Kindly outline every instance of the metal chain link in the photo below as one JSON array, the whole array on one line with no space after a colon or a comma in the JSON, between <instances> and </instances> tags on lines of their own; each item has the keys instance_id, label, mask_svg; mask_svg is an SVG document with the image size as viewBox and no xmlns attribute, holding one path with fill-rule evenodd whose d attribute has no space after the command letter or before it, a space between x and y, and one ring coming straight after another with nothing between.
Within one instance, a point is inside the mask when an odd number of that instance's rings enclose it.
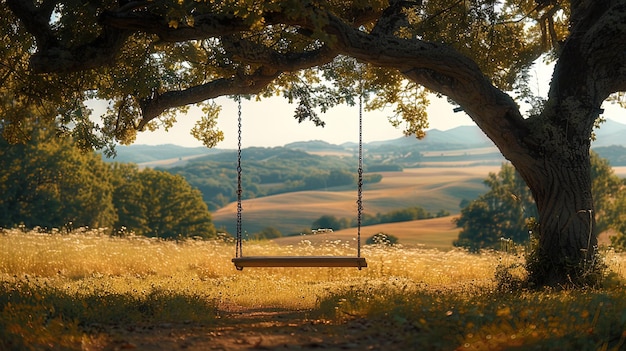
<instances>
[{"instance_id":1,"label":"metal chain link","mask_svg":"<svg viewBox=\"0 0 626 351\"><path fill-rule=\"evenodd\" d=\"M362 82L360 82L359 103L359 132L358 155L358 171L357 204L357 257L361 257L361 227L363 207L362 195L363 181L363 162L362 129L362 125L363 95Z\"/></svg>"},{"instance_id":2,"label":"metal chain link","mask_svg":"<svg viewBox=\"0 0 626 351\"><path fill-rule=\"evenodd\" d=\"M243 257L242 246L242 175L241 157L242 145L242 112L241 97L237 95L236 99L238 106L238 138L237 161L237 213L236 236L236 252L235 257Z\"/></svg>"}]
</instances>

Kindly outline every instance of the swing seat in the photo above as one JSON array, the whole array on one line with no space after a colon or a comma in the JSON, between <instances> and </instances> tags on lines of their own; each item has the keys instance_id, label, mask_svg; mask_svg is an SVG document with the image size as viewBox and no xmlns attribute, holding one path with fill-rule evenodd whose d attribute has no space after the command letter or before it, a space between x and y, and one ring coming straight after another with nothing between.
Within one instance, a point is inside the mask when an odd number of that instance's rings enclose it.
<instances>
[{"instance_id":1,"label":"swing seat","mask_svg":"<svg viewBox=\"0 0 626 351\"><path fill-rule=\"evenodd\" d=\"M232 261L238 270L248 267L356 267L360 269L367 267L366 259L362 257L346 256L249 256L233 258Z\"/></svg>"}]
</instances>

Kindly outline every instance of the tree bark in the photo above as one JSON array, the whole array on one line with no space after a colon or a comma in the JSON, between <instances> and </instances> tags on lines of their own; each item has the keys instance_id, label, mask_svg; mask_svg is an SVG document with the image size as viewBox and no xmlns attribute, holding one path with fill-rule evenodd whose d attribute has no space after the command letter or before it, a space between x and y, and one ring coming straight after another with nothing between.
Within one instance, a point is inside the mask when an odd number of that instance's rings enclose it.
<instances>
[{"instance_id":1,"label":"tree bark","mask_svg":"<svg viewBox=\"0 0 626 351\"><path fill-rule=\"evenodd\" d=\"M524 176L536 200L540 225L536 234L537 240L535 250L529 258L528 265L530 282L536 286L569 287L594 286L598 284L597 268L600 263L597 259L597 236L592 232L595 224L593 200L591 193L591 182L589 152L582 151L576 158L579 162L547 156L529 164L516 164L517 169Z\"/></svg>"}]
</instances>

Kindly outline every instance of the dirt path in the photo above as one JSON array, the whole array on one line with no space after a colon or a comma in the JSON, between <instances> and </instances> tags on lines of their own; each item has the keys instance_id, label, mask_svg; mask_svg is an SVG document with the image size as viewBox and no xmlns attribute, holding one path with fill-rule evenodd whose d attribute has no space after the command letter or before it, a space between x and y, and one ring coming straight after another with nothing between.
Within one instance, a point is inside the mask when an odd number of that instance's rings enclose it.
<instances>
[{"instance_id":1,"label":"dirt path","mask_svg":"<svg viewBox=\"0 0 626 351\"><path fill-rule=\"evenodd\" d=\"M366 320L357 320L344 324L333 324L326 320L312 319L307 316L308 312L265 310L243 310L232 312L224 312L214 325L195 325L191 323L151 325L128 327L110 327L100 331L102 336L82 345L84 350L144 350L148 351L161 350L322 350L389 350L391 345L382 346L379 338L375 338Z\"/></svg>"}]
</instances>

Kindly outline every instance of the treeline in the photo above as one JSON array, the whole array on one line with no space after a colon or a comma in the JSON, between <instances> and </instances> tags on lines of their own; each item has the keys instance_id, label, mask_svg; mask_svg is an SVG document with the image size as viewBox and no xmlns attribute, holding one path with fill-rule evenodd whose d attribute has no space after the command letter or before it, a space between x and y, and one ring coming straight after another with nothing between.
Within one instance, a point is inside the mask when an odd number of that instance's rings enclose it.
<instances>
[{"instance_id":1,"label":"treeline","mask_svg":"<svg viewBox=\"0 0 626 351\"><path fill-rule=\"evenodd\" d=\"M35 128L28 144L10 144L4 138L0 139L0 227L9 228L14 227L39 228L43 230L70 229L81 227L104 228L111 234L133 234L166 238L189 237L214 237L216 233L210 214L200 192L194 188L181 176L150 169L139 170L135 164L105 163L100 156L92 152L81 151L67 138L56 138L52 128Z\"/></svg>"},{"instance_id":2,"label":"treeline","mask_svg":"<svg viewBox=\"0 0 626 351\"><path fill-rule=\"evenodd\" d=\"M346 186L356 186L358 177L356 168L357 160L353 157L323 156L315 155L302 151L281 147L267 148L253 147L244 149L242 153L242 178L243 198L248 199L296 191L328 189L333 187ZM236 200L237 188L237 153L233 151L207 156L191 161L184 166L167 169L170 173L181 175L193 186L199 189L203 195L203 200L208 206L210 210L216 210ZM364 174L364 183L375 183L382 181L382 174ZM384 166L390 169L398 170L397 166Z\"/></svg>"},{"instance_id":3,"label":"treeline","mask_svg":"<svg viewBox=\"0 0 626 351\"><path fill-rule=\"evenodd\" d=\"M440 210L435 215L418 206L395 210L385 213L377 213L376 215L372 215L365 213L362 216L361 224L365 226L388 223L402 222L416 220L444 217L451 214L445 210ZM324 215L312 222L312 228L324 228L336 230L344 229L357 226L356 219L346 218L338 218L332 215Z\"/></svg>"}]
</instances>

